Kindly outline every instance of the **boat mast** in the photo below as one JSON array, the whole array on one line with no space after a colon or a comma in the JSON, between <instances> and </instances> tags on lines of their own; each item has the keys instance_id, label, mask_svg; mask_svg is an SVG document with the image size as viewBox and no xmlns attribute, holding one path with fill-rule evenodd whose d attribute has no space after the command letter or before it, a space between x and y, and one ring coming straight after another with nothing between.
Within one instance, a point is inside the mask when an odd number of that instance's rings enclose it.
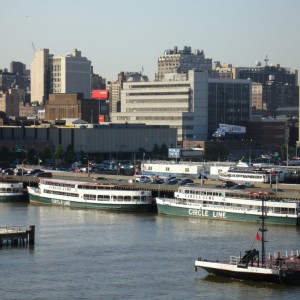
<instances>
[{"instance_id":1,"label":"boat mast","mask_svg":"<svg viewBox=\"0 0 300 300\"><path fill-rule=\"evenodd\" d=\"M261 229L260 227L261 234L262 252L262 266L266 265L265 264L265 233L267 230L267 228L265 226L265 221L267 218L267 211L265 205L265 199L262 199L262 213L261 217L260 217L262 221L261 222Z\"/></svg>"}]
</instances>

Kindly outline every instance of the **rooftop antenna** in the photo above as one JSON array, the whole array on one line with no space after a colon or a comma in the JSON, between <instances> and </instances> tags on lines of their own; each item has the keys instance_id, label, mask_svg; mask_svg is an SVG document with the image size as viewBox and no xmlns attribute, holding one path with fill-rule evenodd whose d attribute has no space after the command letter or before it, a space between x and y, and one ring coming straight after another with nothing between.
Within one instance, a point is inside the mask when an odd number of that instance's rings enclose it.
<instances>
[{"instance_id":1,"label":"rooftop antenna","mask_svg":"<svg viewBox=\"0 0 300 300\"><path fill-rule=\"evenodd\" d=\"M268 60L268 56L267 54L265 60L264 58L265 64L265 66L268 66L269 58Z\"/></svg>"}]
</instances>

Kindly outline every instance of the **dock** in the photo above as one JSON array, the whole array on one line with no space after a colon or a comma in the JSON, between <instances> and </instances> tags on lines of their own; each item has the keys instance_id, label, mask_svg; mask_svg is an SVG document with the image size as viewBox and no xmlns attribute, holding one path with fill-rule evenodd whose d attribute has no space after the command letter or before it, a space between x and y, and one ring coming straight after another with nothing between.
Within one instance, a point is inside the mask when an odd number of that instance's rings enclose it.
<instances>
[{"instance_id":1,"label":"dock","mask_svg":"<svg viewBox=\"0 0 300 300\"><path fill-rule=\"evenodd\" d=\"M28 227L21 225L14 226L0 225L0 247L7 246L19 246L30 245L30 246L34 245L35 239L35 225L31 225Z\"/></svg>"}]
</instances>

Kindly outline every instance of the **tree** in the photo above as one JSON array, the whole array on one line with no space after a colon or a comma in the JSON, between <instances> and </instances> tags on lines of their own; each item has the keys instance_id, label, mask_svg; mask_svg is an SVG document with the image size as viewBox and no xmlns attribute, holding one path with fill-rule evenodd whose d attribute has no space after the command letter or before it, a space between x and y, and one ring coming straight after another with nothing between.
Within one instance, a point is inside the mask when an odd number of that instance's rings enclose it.
<instances>
[{"instance_id":1,"label":"tree","mask_svg":"<svg viewBox=\"0 0 300 300\"><path fill-rule=\"evenodd\" d=\"M157 158L158 160L158 157L161 151L160 150L160 149L157 144L154 144L153 150L152 151L153 157L151 158Z\"/></svg>"},{"instance_id":2,"label":"tree","mask_svg":"<svg viewBox=\"0 0 300 300\"><path fill-rule=\"evenodd\" d=\"M28 151L28 163L31 164L35 164L36 160L37 154L36 150L32 148L31 147Z\"/></svg>"},{"instance_id":3,"label":"tree","mask_svg":"<svg viewBox=\"0 0 300 300\"><path fill-rule=\"evenodd\" d=\"M207 146L205 150L205 157L206 161L217 161L222 160L226 157L227 158L229 154L229 152L227 148L223 145L221 144L215 145L217 144L211 144Z\"/></svg>"},{"instance_id":4,"label":"tree","mask_svg":"<svg viewBox=\"0 0 300 300\"><path fill-rule=\"evenodd\" d=\"M140 160L144 159L145 153L146 155L146 150L143 148L139 147L137 153L137 158L142 159Z\"/></svg>"},{"instance_id":5,"label":"tree","mask_svg":"<svg viewBox=\"0 0 300 300\"><path fill-rule=\"evenodd\" d=\"M75 158L75 156L72 145L68 145L64 155L65 157L65 162L68 164L70 164L74 162Z\"/></svg>"},{"instance_id":6,"label":"tree","mask_svg":"<svg viewBox=\"0 0 300 300\"><path fill-rule=\"evenodd\" d=\"M58 144L55 149L54 153L54 157L58 163L61 163L63 161L64 157L64 153L63 148L61 144Z\"/></svg>"},{"instance_id":7,"label":"tree","mask_svg":"<svg viewBox=\"0 0 300 300\"><path fill-rule=\"evenodd\" d=\"M53 160L52 159L52 151L50 147L48 146L46 146L39 154L39 158L44 162Z\"/></svg>"},{"instance_id":8,"label":"tree","mask_svg":"<svg viewBox=\"0 0 300 300\"><path fill-rule=\"evenodd\" d=\"M164 144L163 143L160 149L161 155L162 155L162 159L166 159L164 158L168 157L168 147Z\"/></svg>"}]
</instances>

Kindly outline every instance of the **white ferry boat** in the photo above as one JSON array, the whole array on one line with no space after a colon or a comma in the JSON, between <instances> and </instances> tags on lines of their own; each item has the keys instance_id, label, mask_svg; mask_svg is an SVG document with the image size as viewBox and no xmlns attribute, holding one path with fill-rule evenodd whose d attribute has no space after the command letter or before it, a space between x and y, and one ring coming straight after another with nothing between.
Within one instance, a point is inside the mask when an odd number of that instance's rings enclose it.
<instances>
[{"instance_id":1,"label":"white ferry boat","mask_svg":"<svg viewBox=\"0 0 300 300\"><path fill-rule=\"evenodd\" d=\"M274 193L265 193L236 190L230 190L214 188L180 186L174 194L174 198L163 198L157 197L156 202L158 213L177 216L181 216L219 220L258 222L260 216L262 211L262 200L265 200L268 217L268 223L273 224L300 225L300 202L296 200L278 199Z\"/></svg>"},{"instance_id":2,"label":"white ferry boat","mask_svg":"<svg viewBox=\"0 0 300 300\"><path fill-rule=\"evenodd\" d=\"M53 205L88 208L94 208L124 211L142 211L146 212L152 210L154 206L151 191L139 190L134 190L125 185L117 185L109 183L89 182L66 180L41 178L37 187L28 187L29 199L30 203L35 203Z\"/></svg>"},{"instance_id":3,"label":"white ferry boat","mask_svg":"<svg viewBox=\"0 0 300 300\"><path fill-rule=\"evenodd\" d=\"M260 168L256 168L252 167L245 163L240 162L234 167L230 167L227 171L219 173L219 179L223 180L240 181L267 183L284 182L284 175L283 170L276 168L270 168L266 169Z\"/></svg>"},{"instance_id":4,"label":"white ferry boat","mask_svg":"<svg viewBox=\"0 0 300 300\"><path fill-rule=\"evenodd\" d=\"M0 202L19 202L24 201L24 194L23 183L17 182L0 182Z\"/></svg>"}]
</instances>

